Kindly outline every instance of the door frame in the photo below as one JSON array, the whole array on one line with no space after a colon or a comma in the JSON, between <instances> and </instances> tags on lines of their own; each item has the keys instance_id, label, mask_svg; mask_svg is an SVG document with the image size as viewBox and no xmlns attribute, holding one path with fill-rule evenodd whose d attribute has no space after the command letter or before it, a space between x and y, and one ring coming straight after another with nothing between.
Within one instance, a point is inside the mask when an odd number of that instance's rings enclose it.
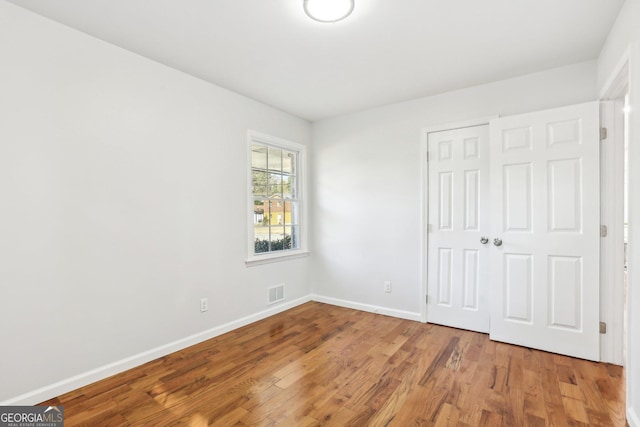
<instances>
[{"instance_id":1,"label":"door frame","mask_svg":"<svg viewBox=\"0 0 640 427\"><path fill-rule=\"evenodd\" d=\"M447 123L425 127L421 131L421 145L420 150L421 172L421 224L420 228L421 242L421 269L420 308L421 322L427 323L427 301L426 303L428 284L428 244L429 196L428 192L429 188L429 168L427 156L428 152L428 137L430 133L433 133L458 129L488 125L490 121L499 118L499 116L489 116L465 121Z\"/></svg>"},{"instance_id":2,"label":"door frame","mask_svg":"<svg viewBox=\"0 0 640 427\"><path fill-rule=\"evenodd\" d=\"M618 365L626 365L624 358L624 343L626 338L624 334L624 278L622 268L624 262L623 237L624 181L619 182L625 178L616 175L616 171L624 170L624 117L621 108L624 104L624 98L629 89L629 51L627 51L605 86L599 97L601 104L601 126L608 129L607 139L601 142L601 224L608 226L608 236L601 241L600 319L607 324L607 332L601 336L600 347L601 361Z\"/></svg>"}]
</instances>

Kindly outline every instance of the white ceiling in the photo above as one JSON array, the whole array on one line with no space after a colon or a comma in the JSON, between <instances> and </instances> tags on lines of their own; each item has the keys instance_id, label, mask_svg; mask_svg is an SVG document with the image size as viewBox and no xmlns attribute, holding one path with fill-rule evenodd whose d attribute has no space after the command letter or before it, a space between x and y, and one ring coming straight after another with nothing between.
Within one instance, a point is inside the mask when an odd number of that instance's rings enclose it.
<instances>
[{"instance_id":1,"label":"white ceiling","mask_svg":"<svg viewBox=\"0 0 640 427\"><path fill-rule=\"evenodd\" d=\"M324 24L313 21L304 14L300 0L9 0L16 4L121 47L311 121L373 107L435 94L596 58L624 0L356 0L354 15L336 24Z\"/></svg>"}]
</instances>

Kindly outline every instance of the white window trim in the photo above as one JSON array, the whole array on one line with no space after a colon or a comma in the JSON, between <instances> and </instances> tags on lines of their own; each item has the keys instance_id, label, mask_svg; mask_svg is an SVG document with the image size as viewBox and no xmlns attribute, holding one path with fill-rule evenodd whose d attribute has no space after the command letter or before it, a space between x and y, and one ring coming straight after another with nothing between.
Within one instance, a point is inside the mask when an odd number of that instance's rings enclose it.
<instances>
[{"instance_id":1,"label":"white window trim","mask_svg":"<svg viewBox=\"0 0 640 427\"><path fill-rule=\"evenodd\" d=\"M246 236L247 244L247 257L245 261L246 267L294 259L302 258L309 255L308 249L307 202L308 198L307 189L307 149L304 145L255 131L249 130L247 134L247 158L246 165L247 171L246 176L247 180L245 190L247 195L246 216L247 232ZM274 252L257 255L253 252L255 247L253 230L254 224L253 212L250 208L253 204L252 184L251 151L253 143L269 145L298 152L298 200L300 212L299 228L300 238L300 248L279 252Z\"/></svg>"}]
</instances>

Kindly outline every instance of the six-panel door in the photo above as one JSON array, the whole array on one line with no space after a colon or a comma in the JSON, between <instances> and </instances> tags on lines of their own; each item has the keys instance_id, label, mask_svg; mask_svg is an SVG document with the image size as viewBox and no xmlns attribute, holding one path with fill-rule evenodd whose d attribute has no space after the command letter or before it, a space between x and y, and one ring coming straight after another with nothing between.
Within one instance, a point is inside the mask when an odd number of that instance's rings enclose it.
<instances>
[{"instance_id":1,"label":"six-panel door","mask_svg":"<svg viewBox=\"0 0 640 427\"><path fill-rule=\"evenodd\" d=\"M497 119L491 122L491 231L493 236L502 240L502 246L491 248L491 339L592 360L599 360L599 106L596 102Z\"/></svg>"},{"instance_id":2,"label":"six-panel door","mask_svg":"<svg viewBox=\"0 0 640 427\"><path fill-rule=\"evenodd\" d=\"M488 247L480 241L489 228L489 126L485 125L432 133L428 134L429 170L429 184L428 285L427 321L434 323L482 332L489 332L488 277L489 268Z\"/></svg>"}]
</instances>

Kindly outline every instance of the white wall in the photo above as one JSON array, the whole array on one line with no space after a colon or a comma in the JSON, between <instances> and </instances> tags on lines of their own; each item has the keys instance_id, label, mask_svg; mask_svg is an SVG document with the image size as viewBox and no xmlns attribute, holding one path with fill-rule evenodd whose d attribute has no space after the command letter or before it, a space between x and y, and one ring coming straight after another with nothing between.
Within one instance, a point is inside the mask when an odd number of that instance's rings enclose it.
<instances>
[{"instance_id":1,"label":"white wall","mask_svg":"<svg viewBox=\"0 0 640 427\"><path fill-rule=\"evenodd\" d=\"M428 126L500 115L507 115L596 100L596 65L594 61L389 106L363 112L324 120L313 124L312 189L315 220L312 238L312 254L311 277L313 292L327 299L353 306L365 304L382 312L391 311L409 318L419 318L422 301L421 296L421 162L420 157L421 129ZM393 293L384 293L383 284L386 279L393 282Z\"/></svg>"},{"instance_id":2,"label":"white wall","mask_svg":"<svg viewBox=\"0 0 640 427\"><path fill-rule=\"evenodd\" d=\"M0 379L0 402L33 403L177 347L161 347L180 339L185 345L224 328L266 312L267 287L285 281L288 301L308 298L308 258L246 268L245 179L247 129L252 129L304 144L310 141L309 123L49 21L6 2L0 0ZM199 313L199 298L209 297L209 312Z\"/></svg>"},{"instance_id":3,"label":"white wall","mask_svg":"<svg viewBox=\"0 0 640 427\"><path fill-rule=\"evenodd\" d=\"M628 288L628 329L626 378L627 382L627 419L631 427L640 427L640 192L637 186L640 181L640 0L627 0L624 5L601 53L598 63L598 79L599 89L601 93L617 72L619 66L626 58L630 58L630 90L629 99L631 110L629 117L629 215L629 236L628 271L629 275Z\"/></svg>"}]
</instances>

